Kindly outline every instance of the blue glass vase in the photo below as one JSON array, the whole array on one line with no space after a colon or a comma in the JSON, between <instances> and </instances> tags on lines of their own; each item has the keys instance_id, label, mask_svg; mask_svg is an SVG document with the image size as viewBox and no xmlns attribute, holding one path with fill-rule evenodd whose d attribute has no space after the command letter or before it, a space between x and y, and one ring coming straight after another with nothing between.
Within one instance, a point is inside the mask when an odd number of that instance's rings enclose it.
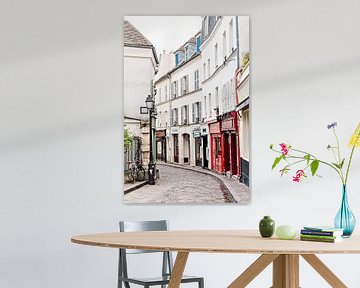
<instances>
[{"instance_id":1,"label":"blue glass vase","mask_svg":"<svg viewBox=\"0 0 360 288\"><path fill-rule=\"evenodd\" d=\"M344 230L343 233L343 237L349 237L351 236L353 232L355 227L356 221L355 217L350 208L348 202L347 192L347 188L346 185L343 185L342 190L342 197L341 206L335 218L334 223L336 228L341 228Z\"/></svg>"}]
</instances>

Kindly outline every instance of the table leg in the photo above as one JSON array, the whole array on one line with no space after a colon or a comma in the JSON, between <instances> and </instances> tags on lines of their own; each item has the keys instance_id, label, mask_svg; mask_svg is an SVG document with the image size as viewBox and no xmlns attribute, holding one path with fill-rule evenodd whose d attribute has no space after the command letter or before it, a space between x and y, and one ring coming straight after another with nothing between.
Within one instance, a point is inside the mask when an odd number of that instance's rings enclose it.
<instances>
[{"instance_id":1,"label":"table leg","mask_svg":"<svg viewBox=\"0 0 360 288\"><path fill-rule=\"evenodd\" d=\"M176 258L173 269L168 287L169 288L178 288L180 287L181 279L182 279L186 264L188 258L189 252L178 252Z\"/></svg>"},{"instance_id":2,"label":"table leg","mask_svg":"<svg viewBox=\"0 0 360 288\"><path fill-rule=\"evenodd\" d=\"M273 284L272 288L299 288L299 255L287 254L281 254L278 258L274 260L273 265Z\"/></svg>"},{"instance_id":3,"label":"table leg","mask_svg":"<svg viewBox=\"0 0 360 288\"><path fill-rule=\"evenodd\" d=\"M347 288L347 286L329 269L316 255L312 254L302 254L301 256L319 273L323 278L331 287L340 288Z\"/></svg>"},{"instance_id":4,"label":"table leg","mask_svg":"<svg viewBox=\"0 0 360 288\"><path fill-rule=\"evenodd\" d=\"M228 288L243 288L245 287L258 275L270 264L280 255L277 254L264 254L261 256L244 271L239 277L228 286Z\"/></svg>"}]
</instances>

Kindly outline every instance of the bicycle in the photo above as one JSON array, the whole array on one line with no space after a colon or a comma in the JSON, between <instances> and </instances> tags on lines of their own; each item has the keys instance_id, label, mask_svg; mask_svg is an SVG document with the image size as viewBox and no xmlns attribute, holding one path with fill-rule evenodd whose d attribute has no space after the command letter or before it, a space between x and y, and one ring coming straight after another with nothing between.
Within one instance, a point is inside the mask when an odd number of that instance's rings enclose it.
<instances>
[{"instance_id":1,"label":"bicycle","mask_svg":"<svg viewBox=\"0 0 360 288\"><path fill-rule=\"evenodd\" d=\"M128 172L129 170L128 177L128 181L131 183L135 183L135 181L145 181L146 172L142 165L139 161L132 162L128 161Z\"/></svg>"}]
</instances>

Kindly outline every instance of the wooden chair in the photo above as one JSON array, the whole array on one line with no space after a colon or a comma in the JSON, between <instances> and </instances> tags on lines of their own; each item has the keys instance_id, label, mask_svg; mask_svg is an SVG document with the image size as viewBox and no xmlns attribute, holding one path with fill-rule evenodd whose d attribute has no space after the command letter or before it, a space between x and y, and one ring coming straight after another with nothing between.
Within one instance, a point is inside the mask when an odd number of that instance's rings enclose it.
<instances>
[{"instance_id":1,"label":"wooden chair","mask_svg":"<svg viewBox=\"0 0 360 288\"><path fill-rule=\"evenodd\" d=\"M168 251L165 252L144 250L126 249L119 249L118 282L118 288L122 288L123 282L125 287L126 288L130 288L130 283L142 286L145 288L149 288L151 286L160 286L164 288L168 285L172 271L173 265L172 253ZM128 276L127 261L127 254L141 254L144 253L163 253L162 268L162 273L160 277L144 278L136 278ZM119 222L120 226L120 232L149 231L168 231L168 222L164 219L159 221L123 221ZM198 282L198 288L204 288L204 280L202 277L186 276L184 275L180 283L189 283Z\"/></svg>"}]
</instances>

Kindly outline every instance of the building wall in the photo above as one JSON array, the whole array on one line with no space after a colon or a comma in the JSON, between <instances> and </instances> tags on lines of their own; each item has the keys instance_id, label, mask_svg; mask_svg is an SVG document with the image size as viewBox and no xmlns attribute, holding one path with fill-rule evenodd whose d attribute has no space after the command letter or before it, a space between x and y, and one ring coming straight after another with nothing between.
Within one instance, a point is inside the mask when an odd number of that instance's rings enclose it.
<instances>
[{"instance_id":1,"label":"building wall","mask_svg":"<svg viewBox=\"0 0 360 288\"><path fill-rule=\"evenodd\" d=\"M236 16L221 16L217 21L211 33L201 46L202 54L202 91L204 105L206 100L206 105L207 109L203 109L203 116L207 123L215 121L217 116L234 110L236 105L235 80L235 74L237 67L236 38ZM209 152L209 160L211 164L213 155ZM208 142L211 143L211 136L208 134Z\"/></svg>"},{"instance_id":2,"label":"building wall","mask_svg":"<svg viewBox=\"0 0 360 288\"><path fill-rule=\"evenodd\" d=\"M146 120L148 119L148 115L141 115L139 109L140 106L145 106L145 100L148 95L151 94L151 82L154 78L156 65L153 55L152 49L148 48L125 47L124 48L124 113L125 117L128 117Z\"/></svg>"},{"instance_id":3,"label":"building wall","mask_svg":"<svg viewBox=\"0 0 360 288\"><path fill-rule=\"evenodd\" d=\"M234 94L235 84L234 79L237 66L237 56L235 52L236 46L236 17L232 16L222 16L217 22L211 34L201 47L202 53L202 70L201 68L202 78L203 96L209 97L209 93L211 93L211 107L208 106L207 111L203 110L203 114L207 121L215 118L214 110L216 108L216 101L219 105L219 114L233 110L236 104ZM233 85L230 89L231 93L230 95L226 95L223 90L224 84ZM224 52L223 37L224 31L226 34L226 48ZM230 28L229 30L230 20L233 24L232 35L230 38ZM215 94L215 88L218 87L218 102L216 99ZM216 63L216 58L215 47L217 44L217 64ZM209 66L209 59L210 61L210 69ZM226 56L226 62L224 57L224 56ZM205 73L204 70L204 64L205 66Z\"/></svg>"},{"instance_id":4,"label":"building wall","mask_svg":"<svg viewBox=\"0 0 360 288\"><path fill-rule=\"evenodd\" d=\"M189 158L187 163L191 165L195 165L195 153L194 149L195 145L193 134L194 129L201 129L199 128L205 125L201 123L192 123L192 104L201 101L201 89L195 89L194 74L195 70L199 70L199 87L201 87L200 71L201 55L199 55L194 58L170 73L169 77L160 79L156 84L157 93L156 98L156 105L158 113L157 125L157 129L167 129L167 147L168 151L167 156L167 160L174 163L174 139L174 135L178 135L179 151L179 163L184 164L184 159ZM188 93L180 96L180 84L181 78L186 75L188 75ZM188 105L188 124L185 125L181 124L181 109L184 105ZM176 108L178 109L178 114L177 125L171 125L171 110ZM171 86L174 81L178 82L178 95L176 98L172 98L172 91ZM186 138L184 138L184 134L189 135L190 149ZM167 98L166 100L164 90L167 89ZM167 122L167 127L164 126Z\"/></svg>"},{"instance_id":5,"label":"building wall","mask_svg":"<svg viewBox=\"0 0 360 288\"><path fill-rule=\"evenodd\" d=\"M134 134L141 135L142 140L141 142L142 158L144 166L149 162L150 154L149 137L148 114L140 114L140 106L146 106L145 100L147 96L151 94L151 84L154 78L156 65L152 49L150 48L144 48L130 47L124 46L124 116L138 119L141 119L141 123L138 125L136 130L133 124L132 130Z\"/></svg>"}]
</instances>

